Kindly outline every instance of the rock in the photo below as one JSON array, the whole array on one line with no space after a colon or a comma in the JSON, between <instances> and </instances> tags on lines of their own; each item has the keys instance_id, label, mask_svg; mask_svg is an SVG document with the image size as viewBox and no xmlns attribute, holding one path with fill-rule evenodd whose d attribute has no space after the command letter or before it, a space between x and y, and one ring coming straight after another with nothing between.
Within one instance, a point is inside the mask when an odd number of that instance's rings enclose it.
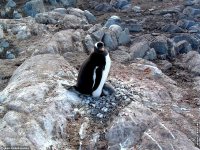
<instances>
[{"instance_id":1,"label":"rock","mask_svg":"<svg viewBox=\"0 0 200 150\"><path fill-rule=\"evenodd\" d=\"M67 14L67 9L63 8L55 8L53 11L64 15Z\"/></svg>"},{"instance_id":2,"label":"rock","mask_svg":"<svg viewBox=\"0 0 200 150\"><path fill-rule=\"evenodd\" d=\"M14 59L15 57L15 55L8 51L6 53L6 59Z\"/></svg>"},{"instance_id":3,"label":"rock","mask_svg":"<svg viewBox=\"0 0 200 150\"><path fill-rule=\"evenodd\" d=\"M63 23L63 20L65 16L65 13L62 13L57 10L51 12L47 12L41 13L36 14L35 18L36 22L44 24L59 24Z\"/></svg>"},{"instance_id":4,"label":"rock","mask_svg":"<svg viewBox=\"0 0 200 150\"><path fill-rule=\"evenodd\" d=\"M199 48L199 41L193 36L189 34L184 34L182 35L178 35L173 38L174 42L176 42L176 43L180 41L186 40L187 41L191 44L193 50L197 50L198 52Z\"/></svg>"},{"instance_id":5,"label":"rock","mask_svg":"<svg viewBox=\"0 0 200 150\"><path fill-rule=\"evenodd\" d=\"M172 64L168 61L166 60L159 60L157 64L158 64L159 68L164 72L172 68Z\"/></svg>"},{"instance_id":6,"label":"rock","mask_svg":"<svg viewBox=\"0 0 200 150\"><path fill-rule=\"evenodd\" d=\"M162 36L160 36L156 37L157 40L151 43L150 46L150 47L155 49L156 53L159 55L164 55L168 53L168 47L166 38Z\"/></svg>"},{"instance_id":7,"label":"rock","mask_svg":"<svg viewBox=\"0 0 200 150\"><path fill-rule=\"evenodd\" d=\"M109 29L110 31L114 32L117 38L119 38L121 33L122 33L123 30L122 29L119 25L114 24L110 26Z\"/></svg>"},{"instance_id":8,"label":"rock","mask_svg":"<svg viewBox=\"0 0 200 150\"><path fill-rule=\"evenodd\" d=\"M141 12L141 7L139 6L135 6L132 8L134 12L139 13Z\"/></svg>"},{"instance_id":9,"label":"rock","mask_svg":"<svg viewBox=\"0 0 200 150\"><path fill-rule=\"evenodd\" d=\"M105 30L102 28L92 33L92 37L94 37L96 41L101 41L105 33Z\"/></svg>"},{"instance_id":10,"label":"rock","mask_svg":"<svg viewBox=\"0 0 200 150\"><path fill-rule=\"evenodd\" d=\"M127 0L112 0L110 3L111 5L117 9L122 9L127 5L129 4L129 1Z\"/></svg>"},{"instance_id":11,"label":"rock","mask_svg":"<svg viewBox=\"0 0 200 150\"><path fill-rule=\"evenodd\" d=\"M7 48L10 46L10 45L7 40L3 39L1 40L0 41L0 47Z\"/></svg>"},{"instance_id":12,"label":"rock","mask_svg":"<svg viewBox=\"0 0 200 150\"><path fill-rule=\"evenodd\" d=\"M21 144L24 142L26 146L30 146L31 149L45 149L51 146L57 149L60 144L60 142L64 142L63 137L66 141L66 137L68 136L67 129L69 126L66 116L72 116L72 106L77 106L80 102L80 98L76 94L69 91L62 86L62 83L66 85L71 86L75 83L75 76L77 73L75 69L69 65L69 63L64 60L64 58L58 55L53 55L48 54L44 55L40 55L32 57L24 62L21 66L17 68L12 77L8 86L4 90L0 92L0 97L6 97L1 100L1 104L10 108L6 113L2 119L0 129L4 136L0 136L0 140L7 144L16 145ZM54 97L50 96L51 94L55 94ZM7 92L10 91L10 94ZM56 136L56 140L54 139Z\"/></svg>"},{"instance_id":13,"label":"rock","mask_svg":"<svg viewBox=\"0 0 200 150\"><path fill-rule=\"evenodd\" d=\"M127 52L125 51L129 48L123 46L119 46L118 50L116 50L112 52L111 53L112 58L116 61L119 62L124 62L130 59L130 54Z\"/></svg>"},{"instance_id":14,"label":"rock","mask_svg":"<svg viewBox=\"0 0 200 150\"><path fill-rule=\"evenodd\" d=\"M77 2L77 0L60 0L60 1L63 5L65 7L75 7Z\"/></svg>"},{"instance_id":15,"label":"rock","mask_svg":"<svg viewBox=\"0 0 200 150\"><path fill-rule=\"evenodd\" d=\"M8 1L5 7L9 7L12 8L16 7L16 3L12 0L8 0Z\"/></svg>"},{"instance_id":16,"label":"rock","mask_svg":"<svg viewBox=\"0 0 200 150\"><path fill-rule=\"evenodd\" d=\"M156 52L154 48L151 48L151 49L147 51L144 57L144 59L150 60L151 61L156 59L157 57L157 56Z\"/></svg>"},{"instance_id":17,"label":"rock","mask_svg":"<svg viewBox=\"0 0 200 150\"><path fill-rule=\"evenodd\" d=\"M110 31L109 31L105 32L105 33L102 40L103 40L104 43L106 47L107 47L111 50L113 50L117 48L118 44L117 38L114 32Z\"/></svg>"},{"instance_id":18,"label":"rock","mask_svg":"<svg viewBox=\"0 0 200 150\"><path fill-rule=\"evenodd\" d=\"M74 15L68 14L66 15L65 16L63 20L65 28L68 28L66 29L70 28L74 29L79 28L81 28L85 25L89 23L87 21L86 18L85 19L81 19L81 18Z\"/></svg>"},{"instance_id":19,"label":"rock","mask_svg":"<svg viewBox=\"0 0 200 150\"><path fill-rule=\"evenodd\" d=\"M19 30L17 34L16 35L17 39L20 40L25 40L29 38L30 37L31 37L30 29L26 26L22 26L17 30Z\"/></svg>"},{"instance_id":20,"label":"rock","mask_svg":"<svg viewBox=\"0 0 200 150\"><path fill-rule=\"evenodd\" d=\"M184 29L188 29L193 26L197 24L195 21L191 20L181 19L183 20L179 20L177 23L178 26Z\"/></svg>"},{"instance_id":21,"label":"rock","mask_svg":"<svg viewBox=\"0 0 200 150\"><path fill-rule=\"evenodd\" d=\"M85 42L86 49L90 52L92 52L94 48L94 42L91 36L90 35L86 35L84 42Z\"/></svg>"},{"instance_id":22,"label":"rock","mask_svg":"<svg viewBox=\"0 0 200 150\"><path fill-rule=\"evenodd\" d=\"M99 3L101 4L97 4L94 9L97 11L101 11L106 12L114 10L113 9L111 5L107 3Z\"/></svg>"},{"instance_id":23,"label":"rock","mask_svg":"<svg viewBox=\"0 0 200 150\"><path fill-rule=\"evenodd\" d=\"M136 43L132 45L131 44L130 51L131 53L130 54L132 59L139 58L143 58L148 50L150 49L148 42L144 41Z\"/></svg>"},{"instance_id":24,"label":"rock","mask_svg":"<svg viewBox=\"0 0 200 150\"><path fill-rule=\"evenodd\" d=\"M121 18L117 16L111 16L107 21L104 26L108 28L112 25L114 25L115 24L120 26L121 24Z\"/></svg>"},{"instance_id":25,"label":"rock","mask_svg":"<svg viewBox=\"0 0 200 150\"><path fill-rule=\"evenodd\" d=\"M188 52L185 56L184 54L183 61L184 63L186 68L190 70L190 71L196 75L200 75L200 55L199 53L194 51L192 51Z\"/></svg>"},{"instance_id":26,"label":"rock","mask_svg":"<svg viewBox=\"0 0 200 150\"><path fill-rule=\"evenodd\" d=\"M58 5L57 0L49 0L47 1L51 4L49 5L57 5L57 3Z\"/></svg>"},{"instance_id":27,"label":"rock","mask_svg":"<svg viewBox=\"0 0 200 150\"><path fill-rule=\"evenodd\" d=\"M0 26L0 39L3 39L4 37L4 32L2 28Z\"/></svg>"},{"instance_id":28,"label":"rock","mask_svg":"<svg viewBox=\"0 0 200 150\"><path fill-rule=\"evenodd\" d=\"M169 25L165 25L162 29L162 31L172 33L181 33L185 31L176 25L172 24L167 24Z\"/></svg>"},{"instance_id":29,"label":"rock","mask_svg":"<svg viewBox=\"0 0 200 150\"><path fill-rule=\"evenodd\" d=\"M22 16L19 12L18 14L18 11L14 10L13 15L14 20L15 19L19 19L23 17Z\"/></svg>"},{"instance_id":30,"label":"rock","mask_svg":"<svg viewBox=\"0 0 200 150\"><path fill-rule=\"evenodd\" d=\"M41 13L45 12L44 3L43 5L43 0L32 0L28 2L23 6L23 10L25 14L25 15L35 17L35 16L37 13Z\"/></svg>"},{"instance_id":31,"label":"rock","mask_svg":"<svg viewBox=\"0 0 200 150\"><path fill-rule=\"evenodd\" d=\"M190 44L185 40L181 41L180 40L177 44L176 42L175 48L176 52L182 54L183 53L187 53L192 50L191 44Z\"/></svg>"},{"instance_id":32,"label":"rock","mask_svg":"<svg viewBox=\"0 0 200 150\"><path fill-rule=\"evenodd\" d=\"M200 14L200 9L194 8L190 6L186 7L183 11L184 14L190 16L196 16Z\"/></svg>"},{"instance_id":33,"label":"rock","mask_svg":"<svg viewBox=\"0 0 200 150\"><path fill-rule=\"evenodd\" d=\"M87 10L85 10L84 13L87 19L90 24L93 23L97 22L96 21L96 18L92 13Z\"/></svg>"},{"instance_id":34,"label":"rock","mask_svg":"<svg viewBox=\"0 0 200 150\"><path fill-rule=\"evenodd\" d=\"M141 32L143 29L142 25L137 22L139 21L133 20L127 20L126 22L121 25L125 28L128 28L130 32Z\"/></svg>"},{"instance_id":35,"label":"rock","mask_svg":"<svg viewBox=\"0 0 200 150\"><path fill-rule=\"evenodd\" d=\"M118 38L118 41L119 45L124 45L130 43L131 39L130 40L129 30L126 28L125 30L121 32Z\"/></svg>"},{"instance_id":36,"label":"rock","mask_svg":"<svg viewBox=\"0 0 200 150\"><path fill-rule=\"evenodd\" d=\"M83 38L84 40L84 32L81 30L76 30L68 29L70 30L65 30L58 32L52 36L52 37L48 39L40 51L35 50L35 51L33 54L33 55L44 54L50 53L55 54L63 54L67 52L82 52L84 51L84 47L82 41Z\"/></svg>"}]
</instances>

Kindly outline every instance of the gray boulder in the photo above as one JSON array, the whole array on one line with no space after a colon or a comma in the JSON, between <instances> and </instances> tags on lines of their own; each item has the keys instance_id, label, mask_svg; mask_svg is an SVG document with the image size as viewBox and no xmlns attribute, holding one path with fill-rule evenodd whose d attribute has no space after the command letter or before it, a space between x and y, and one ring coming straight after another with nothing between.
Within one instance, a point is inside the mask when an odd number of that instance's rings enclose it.
<instances>
[{"instance_id":1,"label":"gray boulder","mask_svg":"<svg viewBox=\"0 0 200 150\"><path fill-rule=\"evenodd\" d=\"M183 60L183 64L184 63L186 68L190 70L190 71L196 75L198 75L199 77L200 73L200 54L198 52L194 51L192 51L188 52L185 56L184 54Z\"/></svg>"},{"instance_id":2,"label":"gray boulder","mask_svg":"<svg viewBox=\"0 0 200 150\"><path fill-rule=\"evenodd\" d=\"M182 54L183 53L187 53L192 50L191 44L190 44L185 40L181 41L180 40L177 44L176 42L175 48L176 52Z\"/></svg>"},{"instance_id":3,"label":"gray boulder","mask_svg":"<svg viewBox=\"0 0 200 150\"><path fill-rule=\"evenodd\" d=\"M9 7L12 8L16 7L16 3L12 0L8 0L8 1L5 7Z\"/></svg>"},{"instance_id":4,"label":"gray boulder","mask_svg":"<svg viewBox=\"0 0 200 150\"><path fill-rule=\"evenodd\" d=\"M139 58L143 58L147 52L147 50L148 52L150 48L148 42L146 41L140 41L142 42L134 43L135 44L131 45L130 50L130 54L132 59Z\"/></svg>"},{"instance_id":5,"label":"gray boulder","mask_svg":"<svg viewBox=\"0 0 200 150\"><path fill-rule=\"evenodd\" d=\"M87 10L86 11L85 9L84 14L86 17L89 23L95 23L96 22L96 18L92 13Z\"/></svg>"},{"instance_id":6,"label":"gray boulder","mask_svg":"<svg viewBox=\"0 0 200 150\"><path fill-rule=\"evenodd\" d=\"M69 86L74 84L75 80L76 70L67 63L64 58L58 55L53 55L47 54L45 55L40 55L32 57L24 62L14 73L8 85L0 94L1 99L0 103L7 108L9 108L1 119L2 119L0 128L1 132L0 139L3 145L10 145L12 146L22 144L25 146L29 146L32 149L46 149L50 147L57 149L60 147L60 143L65 142L66 144L66 137L68 136L67 129L69 127L69 123L66 118L70 119L69 116L73 115L73 107L80 103L80 98L76 94L69 91L62 86L62 84ZM53 97L49 96L53 94Z\"/></svg>"},{"instance_id":7,"label":"gray boulder","mask_svg":"<svg viewBox=\"0 0 200 150\"><path fill-rule=\"evenodd\" d=\"M174 37L173 38L174 42L176 42L176 43L180 41L186 40L187 41L191 44L193 50L197 50L198 52L199 48L199 42L197 38L189 34L181 34L183 35L178 35Z\"/></svg>"},{"instance_id":8,"label":"gray boulder","mask_svg":"<svg viewBox=\"0 0 200 150\"><path fill-rule=\"evenodd\" d=\"M116 34L113 32L108 30L106 33L105 31L105 33L102 40L103 40L104 43L106 47L107 47L111 50L113 50L117 48L118 44L118 42Z\"/></svg>"},{"instance_id":9,"label":"gray boulder","mask_svg":"<svg viewBox=\"0 0 200 150\"><path fill-rule=\"evenodd\" d=\"M166 37L162 36L158 36L154 42L150 43L150 47L155 49L156 53L159 55L167 55L168 53L168 48L167 41Z\"/></svg>"},{"instance_id":10,"label":"gray boulder","mask_svg":"<svg viewBox=\"0 0 200 150\"><path fill-rule=\"evenodd\" d=\"M35 17L35 16L37 13L41 13L45 12L45 8L44 5L43 0L32 0L28 2L23 6L23 11L25 15Z\"/></svg>"},{"instance_id":11,"label":"gray boulder","mask_svg":"<svg viewBox=\"0 0 200 150\"><path fill-rule=\"evenodd\" d=\"M120 26L121 24L121 18L117 16L111 16L107 21L104 26L108 28L112 25L115 25L113 24L118 25Z\"/></svg>"},{"instance_id":12,"label":"gray boulder","mask_svg":"<svg viewBox=\"0 0 200 150\"><path fill-rule=\"evenodd\" d=\"M152 49L149 49L146 53L144 57L144 59L150 60L151 61L156 59L157 57L157 56L156 52L154 48L150 48Z\"/></svg>"},{"instance_id":13,"label":"gray boulder","mask_svg":"<svg viewBox=\"0 0 200 150\"><path fill-rule=\"evenodd\" d=\"M126 29L120 33L118 39L119 46L120 45L124 45L130 43L130 41L131 41L129 32L128 28L124 28Z\"/></svg>"},{"instance_id":14,"label":"gray boulder","mask_svg":"<svg viewBox=\"0 0 200 150\"><path fill-rule=\"evenodd\" d=\"M169 25L165 25L162 29L162 31L172 33L180 33L184 32L184 30L178 26L174 24L167 24Z\"/></svg>"}]
</instances>

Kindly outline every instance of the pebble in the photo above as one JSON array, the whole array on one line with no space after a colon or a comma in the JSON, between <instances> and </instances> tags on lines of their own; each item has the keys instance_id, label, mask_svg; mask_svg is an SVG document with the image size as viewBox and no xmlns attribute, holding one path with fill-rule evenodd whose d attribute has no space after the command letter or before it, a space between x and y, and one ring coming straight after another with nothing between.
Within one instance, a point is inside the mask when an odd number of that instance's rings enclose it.
<instances>
[{"instance_id":1,"label":"pebble","mask_svg":"<svg viewBox=\"0 0 200 150\"><path fill-rule=\"evenodd\" d=\"M131 87L131 86L125 84L121 81L111 81L110 83L114 88L116 92L116 94L115 95L111 95L103 96L99 98L95 98L88 96L83 95L79 96L83 99L82 107L87 107L85 108L90 109L86 112L96 121L104 121L104 122L109 120L113 114L114 111L115 113L118 109L120 107L128 105L132 101L134 101L134 97L136 96L134 91Z\"/></svg>"}]
</instances>

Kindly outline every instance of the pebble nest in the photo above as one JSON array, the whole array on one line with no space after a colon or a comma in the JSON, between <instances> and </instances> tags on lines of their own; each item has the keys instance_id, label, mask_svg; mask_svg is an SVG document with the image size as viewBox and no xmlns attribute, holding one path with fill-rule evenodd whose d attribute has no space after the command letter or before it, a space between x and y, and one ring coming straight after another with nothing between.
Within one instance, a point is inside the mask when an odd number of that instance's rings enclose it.
<instances>
[{"instance_id":1,"label":"pebble nest","mask_svg":"<svg viewBox=\"0 0 200 150\"><path fill-rule=\"evenodd\" d=\"M86 110L88 115L95 121L104 123L108 121L112 118L113 115L117 115L119 111L119 110L128 105L133 101L135 101L135 95L139 96L138 95L133 89L133 85L127 85L122 82L122 81L114 79L110 80L107 83L113 86L115 90L115 93L111 95L106 96L102 96L98 98L90 97L92 96L80 95L82 94L79 95L82 100L82 102L81 107L85 107L85 111Z\"/></svg>"}]
</instances>

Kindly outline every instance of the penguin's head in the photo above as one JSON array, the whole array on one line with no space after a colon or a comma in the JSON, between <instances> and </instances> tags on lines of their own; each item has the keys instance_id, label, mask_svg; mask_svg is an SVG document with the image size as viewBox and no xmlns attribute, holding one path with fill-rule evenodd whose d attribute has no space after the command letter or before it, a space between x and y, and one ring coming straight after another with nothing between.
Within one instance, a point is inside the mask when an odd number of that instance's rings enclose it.
<instances>
[{"instance_id":1,"label":"penguin's head","mask_svg":"<svg viewBox=\"0 0 200 150\"><path fill-rule=\"evenodd\" d=\"M102 42L97 42L95 45L95 51L103 52L105 50L104 47L104 43Z\"/></svg>"}]
</instances>

